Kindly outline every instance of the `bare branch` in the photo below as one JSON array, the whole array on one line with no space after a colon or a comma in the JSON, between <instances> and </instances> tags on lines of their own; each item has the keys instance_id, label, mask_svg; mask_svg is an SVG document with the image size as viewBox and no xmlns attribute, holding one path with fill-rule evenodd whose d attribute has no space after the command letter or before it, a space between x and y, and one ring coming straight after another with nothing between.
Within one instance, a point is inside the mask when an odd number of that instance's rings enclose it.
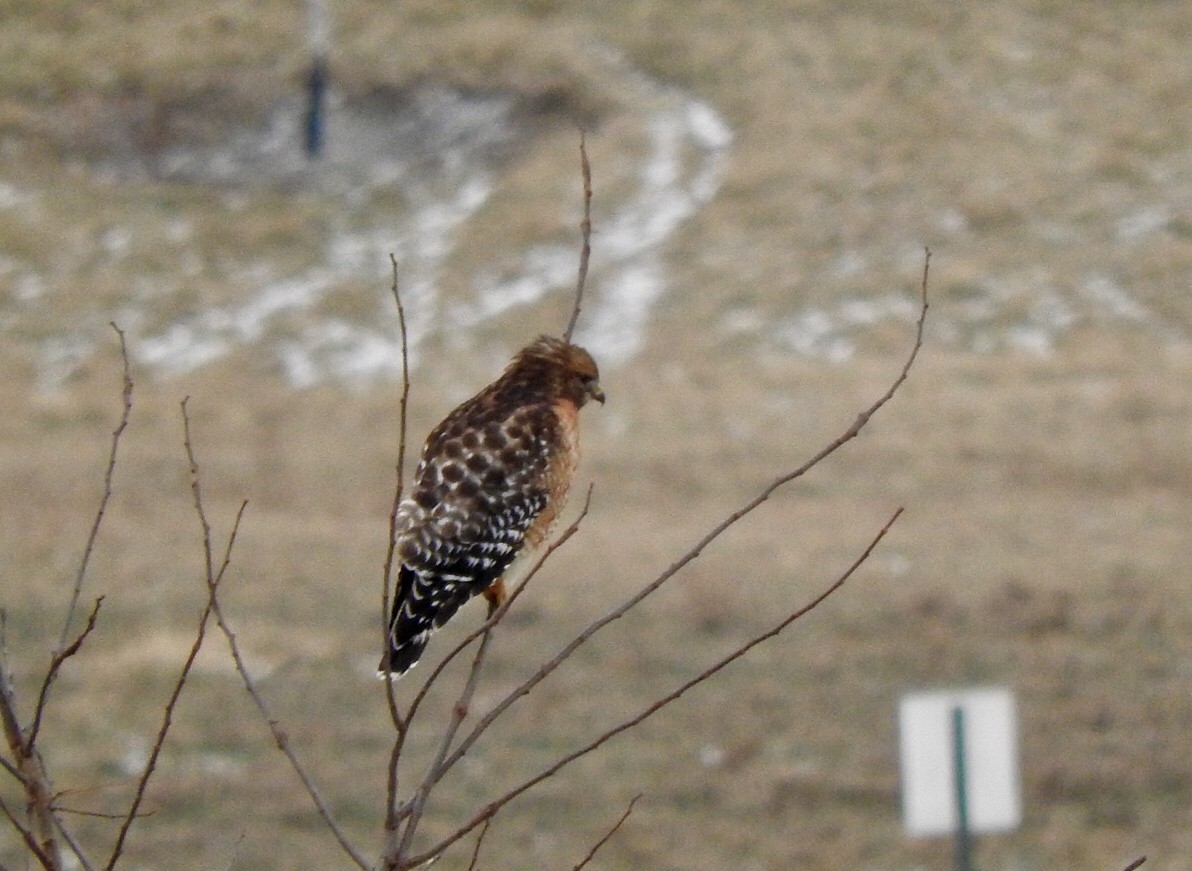
<instances>
[{"instance_id":1,"label":"bare branch","mask_svg":"<svg viewBox=\"0 0 1192 871\"><path fill-rule=\"evenodd\" d=\"M56 813L110 820L121 820L125 817L125 813L110 813L99 811L86 810L63 805L55 801L53 808ZM146 818L154 815L154 811L143 812L138 814L138 818Z\"/></svg>"},{"instance_id":2,"label":"bare branch","mask_svg":"<svg viewBox=\"0 0 1192 871\"><path fill-rule=\"evenodd\" d=\"M91 864L81 846L69 830L65 826L60 816L56 812L53 816L53 822L60 836L68 845L78 861L83 871L94 871L92 864Z\"/></svg>"},{"instance_id":3,"label":"bare branch","mask_svg":"<svg viewBox=\"0 0 1192 871\"><path fill-rule=\"evenodd\" d=\"M394 496L389 517L389 540L384 564L382 621L383 627L383 643L387 645L390 601L389 593L396 549L398 512L404 493L404 469L406 449L408 414L408 400L410 388L408 357L408 340L405 316L399 290L397 260L390 253L393 275L391 288L398 314L402 363L402 386L399 402L399 439ZM396 706L391 706L396 717Z\"/></svg>"},{"instance_id":4,"label":"bare branch","mask_svg":"<svg viewBox=\"0 0 1192 871\"><path fill-rule=\"evenodd\" d=\"M408 402L410 389L407 327L399 287L398 263L391 252L390 257L393 273L391 288L398 314L402 365L402 388L399 401L399 436L394 495L389 517L389 535L383 569L381 626L382 630L382 651L387 650L391 607L390 589L394 586L393 577L397 537L398 514L404 493L404 476L408 423ZM387 790L385 823L387 831L392 831L396 823L399 761L406 728L398 709L393 679L384 680L387 706L397 734L390 756L387 772ZM393 597L398 593L394 588Z\"/></svg>"},{"instance_id":5,"label":"bare branch","mask_svg":"<svg viewBox=\"0 0 1192 871\"><path fill-rule=\"evenodd\" d=\"M31 819L29 828L23 825L4 806L3 811L45 868L56 871L61 868L60 850L54 836L56 819L51 808L53 791L43 760L34 743L25 740L20 724L15 690L8 670L6 652L0 638L0 683L0 718L17 779L21 784L26 797L26 812ZM0 634L3 630L3 620L0 620Z\"/></svg>"},{"instance_id":6,"label":"bare branch","mask_svg":"<svg viewBox=\"0 0 1192 871\"><path fill-rule=\"evenodd\" d=\"M0 757L0 764L24 789L26 785L25 776L16 763L19 759L25 746L20 725L12 679L8 671L7 647L6 636L7 612L0 607L0 724L3 728L6 742L13 755L14 762L9 762L5 757Z\"/></svg>"},{"instance_id":7,"label":"bare branch","mask_svg":"<svg viewBox=\"0 0 1192 871\"><path fill-rule=\"evenodd\" d=\"M194 663L203 645L216 589L230 560L230 555L247 503L243 501L236 516L220 570L209 584L208 599L199 619L194 641L177 679L163 713L163 717L146 763L139 777L133 799L123 819L115 844L105 869L111 871L121 855L126 837L134 820L143 815L138 813L149 781L155 770L160 753L171 726L175 708L185 686ZM187 427L186 438L189 453L189 431Z\"/></svg>"},{"instance_id":8,"label":"bare branch","mask_svg":"<svg viewBox=\"0 0 1192 871\"><path fill-rule=\"evenodd\" d=\"M574 866L573 871L581 871L592 859L600 848L617 832L630 816L636 803L643 795L638 792L630 801L626 809L609 831L592 847L581 862Z\"/></svg>"},{"instance_id":9,"label":"bare branch","mask_svg":"<svg viewBox=\"0 0 1192 871\"><path fill-rule=\"evenodd\" d=\"M190 467L193 504L202 529L207 585L209 593L208 606L227 642L236 668L243 684L259 711L277 746L287 758L323 820L342 848L358 867L367 871L369 865L359 852L353 847L331 814L318 789L291 745L286 732L274 717L249 672L243 657L235 634L224 617L218 600L218 586L229 564L236 533L247 502L242 502L219 568L215 570L209 523L202 500L199 471L191 440L187 400L181 404L184 432L184 446Z\"/></svg>"},{"instance_id":10,"label":"bare branch","mask_svg":"<svg viewBox=\"0 0 1192 871\"><path fill-rule=\"evenodd\" d=\"M491 629L486 629L483 633L464 686L452 709L451 716L444 730L435 756L414 796L403 810L406 818L405 828L395 856L386 859L402 857L411 846L413 837L423 814L429 794L450 766L444 766L444 761L459 728L467 716L491 634Z\"/></svg>"},{"instance_id":11,"label":"bare branch","mask_svg":"<svg viewBox=\"0 0 1192 871\"><path fill-rule=\"evenodd\" d=\"M94 630L99 610L104 597L97 598L84 628L77 638L68 646L60 649L54 653L41 685L32 724L25 740L26 750L31 752L36 742L48 697L49 688L65 660L77 653L85 639Z\"/></svg>"},{"instance_id":12,"label":"bare branch","mask_svg":"<svg viewBox=\"0 0 1192 871\"><path fill-rule=\"evenodd\" d=\"M481 828L473 849L473 852L468 866L467 871L476 871L478 859L483 841L491 826L492 818L488 818Z\"/></svg>"},{"instance_id":13,"label":"bare branch","mask_svg":"<svg viewBox=\"0 0 1192 871\"><path fill-rule=\"evenodd\" d=\"M65 660L77 653L85 639L94 629L99 610L104 597L100 596L96 600L85 626L79 635L70 645L55 652L52 656L40 689L33 722L25 741L26 749L31 751L36 741L48 696L48 690Z\"/></svg>"},{"instance_id":14,"label":"bare branch","mask_svg":"<svg viewBox=\"0 0 1192 871\"><path fill-rule=\"evenodd\" d=\"M601 629L620 618L644 600L700 555L704 549L736 523L767 501L777 490L804 475L857 436L877 411L887 404L905 380L921 348L928 305L927 291L930 251L926 251L921 289L921 304L914 343L900 372L885 393L861 413L847 430L799 467L774 479L749 501L718 523L690 549L650 583L582 631L557 654L481 718L447 761L448 768L460 759L480 735L517 700L526 695L565 661L582 645Z\"/></svg>"},{"instance_id":15,"label":"bare branch","mask_svg":"<svg viewBox=\"0 0 1192 871\"><path fill-rule=\"evenodd\" d=\"M518 699L527 694L600 629L618 619L650 595L694 559L716 538L766 501L781 487L802 476L859 434L876 412L886 405L906 379L922 345L928 302L927 296L930 252L926 250L921 288L921 310L916 324L915 341L901 370L886 392L861 413L847 430L801 466L774 479L752 499L717 524L693 547L652 582L584 630L558 654L483 716L442 765L445 769L456 763L487 728ZM693 686L706 680L759 643L777 634L841 586L870 553L901 513L900 508L850 568L823 594L766 633L762 634L646 709L639 715L620 724L490 804L467 824L419 858L424 859L437 855L512 799L627 729L631 728L678 698Z\"/></svg>"},{"instance_id":16,"label":"bare branch","mask_svg":"<svg viewBox=\"0 0 1192 871\"><path fill-rule=\"evenodd\" d=\"M124 332L113 322L109 323L118 336L122 361L123 386L122 391L122 416L112 435L111 447L104 477L104 489L84 550L76 575L59 642L59 648L65 645L81 593L83 582L104 515L113 490L112 483L120 439L129 422L132 406L133 382L131 378L129 361Z\"/></svg>"},{"instance_id":17,"label":"bare branch","mask_svg":"<svg viewBox=\"0 0 1192 871\"><path fill-rule=\"evenodd\" d=\"M0 797L0 812L6 817L10 824L18 833L28 849L46 869L53 869L59 867L42 848L33 832L22 824L12 812L5 802Z\"/></svg>"},{"instance_id":18,"label":"bare branch","mask_svg":"<svg viewBox=\"0 0 1192 871\"><path fill-rule=\"evenodd\" d=\"M217 588L229 565L233 548L247 504L242 502L235 518L218 571L214 569L211 547L210 527L203 509L197 464L191 441L187 397L181 404L184 432L184 445L188 459L194 503L202 526L204 546L205 572L208 588L208 597L199 619L195 634L195 639L179 674L163 712L163 717L147 760L138 780L133 799L123 819L117 838L105 869L111 871L121 856L126 838L134 820L143 815L138 813L149 782L156 768L157 761L172 724L174 711L205 639L206 630L213 607Z\"/></svg>"},{"instance_id":19,"label":"bare branch","mask_svg":"<svg viewBox=\"0 0 1192 871\"><path fill-rule=\"evenodd\" d=\"M398 814L398 774L406 729L403 725L398 731L390 751L387 770L386 810L383 826L385 835L382 850L383 855L391 855L397 850ZM391 715L396 709L396 702L394 700ZM393 692L391 688L387 693L393 698Z\"/></svg>"},{"instance_id":20,"label":"bare branch","mask_svg":"<svg viewBox=\"0 0 1192 871\"><path fill-rule=\"evenodd\" d=\"M448 764L444 760L454 738L468 711L491 630L498 624L553 552L574 534L590 508L592 489L590 485L584 503L578 516L563 533L549 544L531 565L524 578L505 601L482 625L467 636L448 653L423 684L406 714L405 722L409 724L430 687L441 675L446 665L477 638L481 637L481 644L473 661L466 684L452 709L452 717L445 729L435 758L427 770L423 782L413 797L395 812L388 829L390 836L383 853L393 867L409 847L415 830L423 814L429 794L458 758L454 756ZM398 820L407 820L400 841L395 837ZM394 753L400 753L400 737L395 743Z\"/></svg>"},{"instance_id":21,"label":"bare branch","mask_svg":"<svg viewBox=\"0 0 1192 871\"><path fill-rule=\"evenodd\" d=\"M572 762L592 752L618 735L638 725L660 710L678 699L693 687L704 682L758 645L776 636L794 622L817 607L844 584L867 559L904 510L899 508L873 538L860 555L832 584L807 604L794 611L768 630L754 637L666 695L653 702L636 715L612 727L584 746L562 757L549 767L492 801L470 820L426 852L408 860L410 868L440 854L514 799L552 776Z\"/></svg>"},{"instance_id":22,"label":"bare branch","mask_svg":"<svg viewBox=\"0 0 1192 871\"><path fill-rule=\"evenodd\" d=\"M343 850L360 869L369 869L369 864L350 842L332 815L318 788L290 743L288 734L272 713L252 678L241 654L236 636L222 615L217 599L213 599L213 610L219 627L228 643L237 670L243 683L271 734L278 749L286 756L319 814Z\"/></svg>"},{"instance_id":23,"label":"bare branch","mask_svg":"<svg viewBox=\"0 0 1192 871\"><path fill-rule=\"evenodd\" d=\"M6 741L13 756L15 764L11 769L19 782L26 786L26 775L19 763L27 750L19 722L15 694L6 668L0 668L0 721L3 725Z\"/></svg>"},{"instance_id":24,"label":"bare branch","mask_svg":"<svg viewBox=\"0 0 1192 871\"><path fill-rule=\"evenodd\" d=\"M187 455L192 494L192 499L200 524L203 542L203 552L205 563L205 576L208 580L209 588L213 574L211 535L211 530L202 502L199 472L190 437L190 423L188 410L189 396L183 398L180 404L184 433L184 448Z\"/></svg>"},{"instance_id":25,"label":"bare branch","mask_svg":"<svg viewBox=\"0 0 1192 871\"><path fill-rule=\"evenodd\" d=\"M579 264L575 298L571 315L563 337L564 341L571 342L575 327L580 313L589 265L591 249L591 204L592 194L591 171L586 149L584 132L581 128L580 145L581 169L583 181L583 218L581 223L582 245Z\"/></svg>"}]
</instances>

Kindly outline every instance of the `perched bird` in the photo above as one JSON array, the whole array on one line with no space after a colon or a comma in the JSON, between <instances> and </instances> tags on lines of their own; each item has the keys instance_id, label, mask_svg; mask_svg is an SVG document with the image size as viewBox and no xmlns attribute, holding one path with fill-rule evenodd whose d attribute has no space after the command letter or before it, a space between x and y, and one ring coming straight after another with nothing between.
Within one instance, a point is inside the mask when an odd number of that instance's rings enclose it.
<instances>
[{"instance_id":1,"label":"perched bird","mask_svg":"<svg viewBox=\"0 0 1192 871\"><path fill-rule=\"evenodd\" d=\"M519 351L498 379L454 410L429 434L416 470L410 497L398 507L396 553L399 568L385 652L379 668L383 675L400 676L417 663L433 631L445 624L468 599L483 592L491 613L505 601L504 576L517 556L541 544L561 510L578 461L578 411L590 398L604 403L597 366L587 351L560 339L543 336Z\"/></svg>"}]
</instances>

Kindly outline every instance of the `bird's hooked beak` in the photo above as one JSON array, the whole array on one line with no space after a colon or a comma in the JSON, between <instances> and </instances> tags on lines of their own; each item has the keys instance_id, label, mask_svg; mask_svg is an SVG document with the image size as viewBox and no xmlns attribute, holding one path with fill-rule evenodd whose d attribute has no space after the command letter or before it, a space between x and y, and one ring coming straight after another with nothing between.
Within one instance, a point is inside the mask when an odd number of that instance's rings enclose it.
<instances>
[{"instance_id":1,"label":"bird's hooked beak","mask_svg":"<svg viewBox=\"0 0 1192 871\"><path fill-rule=\"evenodd\" d=\"M586 392L590 398L596 400L602 405L605 403L606 397L598 381L592 380L585 385Z\"/></svg>"}]
</instances>

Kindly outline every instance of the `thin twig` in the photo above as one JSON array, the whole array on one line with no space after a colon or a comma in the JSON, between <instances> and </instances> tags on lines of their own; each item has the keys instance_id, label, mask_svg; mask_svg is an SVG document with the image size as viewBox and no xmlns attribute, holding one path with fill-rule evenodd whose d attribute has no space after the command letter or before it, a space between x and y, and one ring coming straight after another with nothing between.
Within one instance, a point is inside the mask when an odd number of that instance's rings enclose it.
<instances>
[{"instance_id":1,"label":"thin twig","mask_svg":"<svg viewBox=\"0 0 1192 871\"><path fill-rule=\"evenodd\" d=\"M922 345L928 302L927 297L930 253L926 250L921 287L921 310L916 326L915 341L901 370L886 392L860 414L844 433L798 468L775 479L750 501L719 523L692 548L658 577L632 597L585 629L555 657L509 694L475 725L443 765L449 767L465 754L478 737L507 709L551 673L594 633L628 612L694 559L716 538L767 500L779 488L801 476L858 435L874 414L888 402L906 379ZM777 627L713 667L639 715L601 736L588 746L564 758L549 769L489 805L468 824L426 853L424 858L437 855L510 800L553 774L571 761L592 751L609 739L640 722L699 682L706 679L752 647L780 631L840 586L867 556L897 517L897 512L853 566L827 592Z\"/></svg>"},{"instance_id":2,"label":"thin twig","mask_svg":"<svg viewBox=\"0 0 1192 871\"><path fill-rule=\"evenodd\" d=\"M397 595L393 578L398 533L397 528L399 510L404 494L404 472L407 443L408 415L408 402L410 389L407 328L403 304L400 296L398 266L395 256L390 253L393 275L391 288L398 314L402 367L402 387L399 402L399 435L394 496L389 517L389 535L383 569L381 626L382 630L382 652L388 649L390 627L391 595ZM404 722L398 710L393 679L385 679L386 701L390 716L397 733L388 764L385 827L391 833L396 825L399 763L408 720Z\"/></svg>"},{"instance_id":3,"label":"thin twig","mask_svg":"<svg viewBox=\"0 0 1192 871\"><path fill-rule=\"evenodd\" d=\"M886 392L863 411L843 433L797 468L775 478L754 497L719 522L697 543L657 577L631 597L585 628L558 653L490 710L461 742L447 763L449 767L465 754L479 736L510 707L552 673L592 636L609 624L619 619L649 596L700 555L704 549L734 525L769 499L778 489L801 477L857 436L877 411L887 404L906 379L921 348L928 305L928 271L931 253L926 250L921 289L921 307L916 326L915 341L901 370Z\"/></svg>"},{"instance_id":4,"label":"thin twig","mask_svg":"<svg viewBox=\"0 0 1192 871\"><path fill-rule=\"evenodd\" d=\"M1138 858L1125 867L1122 871L1136 871L1140 866L1146 862L1147 858L1145 855Z\"/></svg>"},{"instance_id":5,"label":"thin twig","mask_svg":"<svg viewBox=\"0 0 1192 871\"><path fill-rule=\"evenodd\" d=\"M181 403L185 447L190 475L192 494L202 524L205 572L208 589L207 601L200 615L194 641L175 682L163 713L163 717L147 760L138 780L130 806L124 815L118 835L105 869L111 871L121 856L126 839L134 821L142 815L139 810L165 741L171 727L175 709L204 641L216 591L230 564L231 555L246 507L247 501L241 503L228 538L221 563L216 570L212 557L210 526L203 511L197 464L191 440L187 397Z\"/></svg>"},{"instance_id":6,"label":"thin twig","mask_svg":"<svg viewBox=\"0 0 1192 871\"><path fill-rule=\"evenodd\" d=\"M486 819L481 828L475 843L470 861L466 871L476 871L478 859L483 842L491 826L492 818Z\"/></svg>"},{"instance_id":7,"label":"thin twig","mask_svg":"<svg viewBox=\"0 0 1192 871\"><path fill-rule=\"evenodd\" d=\"M203 507L198 465L194 453L190 433L190 422L188 410L189 396L185 396L180 404L184 435L184 448L186 453L192 494L192 502L195 506L201 529L205 570L205 575L209 589L214 575L211 529Z\"/></svg>"},{"instance_id":8,"label":"thin twig","mask_svg":"<svg viewBox=\"0 0 1192 871\"><path fill-rule=\"evenodd\" d=\"M0 796L0 812L6 817L10 824L19 834L28 849L46 869L53 869L57 866L42 848L33 832L22 824L15 816Z\"/></svg>"},{"instance_id":9,"label":"thin twig","mask_svg":"<svg viewBox=\"0 0 1192 871\"><path fill-rule=\"evenodd\" d=\"M499 623L551 554L573 535L590 509L592 489L589 485L584 504L578 516L563 533L547 545L533 563L523 579L502 604L484 623L458 643L436 667L418 692L407 713L404 722L409 724L430 687L442 673L446 665L477 638L481 637L481 644L474 658L465 687L453 708L451 720L446 729L437 754L426 774L422 785L412 798L395 811L385 854L395 866L408 845L431 790L455 762L445 765L443 760L467 712L492 629ZM399 820L407 820L400 844L394 836ZM400 753L400 744L395 742L394 753Z\"/></svg>"},{"instance_id":10,"label":"thin twig","mask_svg":"<svg viewBox=\"0 0 1192 871\"><path fill-rule=\"evenodd\" d=\"M67 829L59 815L56 812L53 816L53 822L60 836L67 844L75 856L82 870L83 871L94 871L94 868L87 857L82 847L72 833Z\"/></svg>"},{"instance_id":11,"label":"thin twig","mask_svg":"<svg viewBox=\"0 0 1192 871\"><path fill-rule=\"evenodd\" d=\"M105 869L111 871L120 857L126 837L134 820L143 815L138 813L149 781L155 770L159 756L172 723L174 711L205 639L206 630L212 610L212 605L216 590L230 562L232 551L247 504L244 500L237 513L226 546L222 563L214 576L208 575L209 588L207 600L199 619L194 641L173 688L164 710L163 717L147 760L138 780L133 799L123 819L114 848ZM187 422L185 437L188 453L196 476L191 483L197 486L197 470L194 466L189 437L189 427ZM183 410L185 420L185 404Z\"/></svg>"},{"instance_id":12,"label":"thin twig","mask_svg":"<svg viewBox=\"0 0 1192 871\"><path fill-rule=\"evenodd\" d=\"M211 530L202 500L199 471L190 436L190 425L186 399L182 403L182 414L184 430L184 445L189 463L194 507L202 530L210 610L227 642L236 668L242 683L252 699L278 747L287 758L315 806L317 811L342 848L358 867L367 871L369 864L348 840L334 818L305 767L291 746L286 732L274 717L249 672L243 657L235 634L224 617L219 603L217 586L229 561L233 538L230 537L222 565L216 572L211 544ZM242 503L237 519L237 524L246 504Z\"/></svg>"},{"instance_id":13,"label":"thin twig","mask_svg":"<svg viewBox=\"0 0 1192 871\"><path fill-rule=\"evenodd\" d=\"M486 629L482 635L465 684L452 708L451 715L440 739L439 746L422 782L405 810L405 827L395 856L386 859L400 860L411 846L413 837L423 814L429 794L445 773L444 762L458 729L467 716L492 631Z\"/></svg>"},{"instance_id":14,"label":"thin twig","mask_svg":"<svg viewBox=\"0 0 1192 871\"><path fill-rule=\"evenodd\" d=\"M0 720L16 772L26 798L26 813L33 827L26 829L4 807L4 813L23 836L28 831L33 846L29 848L47 870L56 871L61 868L60 850L54 835L56 819L51 807L53 791L44 762L35 744L27 742L22 734L15 691L7 665L7 656L2 637L0 637ZM0 620L0 636L5 625Z\"/></svg>"},{"instance_id":15,"label":"thin twig","mask_svg":"<svg viewBox=\"0 0 1192 871\"><path fill-rule=\"evenodd\" d=\"M580 313L589 265L591 250L591 204L592 194L591 171L586 149L584 132L581 128L580 137L580 153L583 184L583 218L581 224L582 245L579 263L575 298L569 322L563 335L564 341L571 342L575 327Z\"/></svg>"},{"instance_id":16,"label":"thin twig","mask_svg":"<svg viewBox=\"0 0 1192 871\"><path fill-rule=\"evenodd\" d=\"M0 723L3 727L6 741L15 760L19 759L24 746L13 685L8 669L7 632L7 611L0 607ZM0 756L0 764L24 789L25 778L19 767Z\"/></svg>"},{"instance_id":17,"label":"thin twig","mask_svg":"<svg viewBox=\"0 0 1192 871\"><path fill-rule=\"evenodd\" d=\"M440 854L514 799L552 776L572 762L592 752L618 735L638 725L657 712L678 699L693 687L704 682L760 644L779 634L792 623L816 608L843 585L868 558L904 510L899 508L873 538L860 555L832 584L807 604L794 611L768 630L754 637L669 693L653 702L636 715L612 727L584 746L562 757L549 767L492 801L470 820L429 850L408 860L409 866L413 867Z\"/></svg>"},{"instance_id":18,"label":"thin twig","mask_svg":"<svg viewBox=\"0 0 1192 871\"><path fill-rule=\"evenodd\" d=\"M491 631L500 621L552 553L574 535L590 507L592 489L590 485L585 501L579 515L562 534L547 545L531 566L522 581L499 608L479 627L464 638L437 665L420 688L405 716L405 723L409 724L432 684L439 678L448 664L478 637L482 638L481 648L473 662L468 682L461 700L469 703L473 691L472 687ZM440 752L428 770L422 787L413 797L399 808L395 807L387 829L388 837L383 854L391 860L389 867L395 867L398 859L408 846L409 836L421 813L430 790L455 763L459 759L453 755L451 763L443 764L443 757L462 722L462 717L450 723L445 739L440 744ZM396 764L395 756L400 753L402 734L394 745L390 761L391 771ZM400 844L395 834L400 820L408 820ZM457 702L452 714L458 714L461 705Z\"/></svg>"},{"instance_id":19,"label":"thin twig","mask_svg":"<svg viewBox=\"0 0 1192 871\"><path fill-rule=\"evenodd\" d=\"M397 849L397 838L399 825L397 795L398 791L398 773L406 728L402 727L398 732L391 747L388 762L387 775L386 810L383 826L384 834L384 840L382 848L382 855L393 855Z\"/></svg>"},{"instance_id":20,"label":"thin twig","mask_svg":"<svg viewBox=\"0 0 1192 871\"><path fill-rule=\"evenodd\" d=\"M111 820L123 820L126 815L125 813L113 813L81 809L69 807L56 802L53 806L54 811L58 813L102 819ZM154 815L156 811L149 811L138 814L138 818L147 818Z\"/></svg>"},{"instance_id":21,"label":"thin twig","mask_svg":"<svg viewBox=\"0 0 1192 871\"><path fill-rule=\"evenodd\" d=\"M630 816L636 803L643 795L639 793L630 800L626 809L609 831L599 840L592 847L580 863L574 866L573 871L581 871L593 858L598 850L613 837Z\"/></svg>"},{"instance_id":22,"label":"thin twig","mask_svg":"<svg viewBox=\"0 0 1192 871\"><path fill-rule=\"evenodd\" d=\"M94 630L99 610L104 597L97 598L83 630L70 645L59 649L52 655L50 664L44 676L39 693L33 720L25 740L27 751L31 752L39 733L50 687L64 662L77 653L87 636Z\"/></svg>"},{"instance_id":23,"label":"thin twig","mask_svg":"<svg viewBox=\"0 0 1192 871\"><path fill-rule=\"evenodd\" d=\"M65 645L81 593L84 579L103 518L113 490L112 483L121 437L128 424L132 407L133 382L130 373L130 366L124 332L113 322L109 323L118 336L122 361L122 404L123 408L120 420L112 435L111 447L104 477L104 490L88 536L74 582L72 593L59 639L59 648Z\"/></svg>"}]
</instances>

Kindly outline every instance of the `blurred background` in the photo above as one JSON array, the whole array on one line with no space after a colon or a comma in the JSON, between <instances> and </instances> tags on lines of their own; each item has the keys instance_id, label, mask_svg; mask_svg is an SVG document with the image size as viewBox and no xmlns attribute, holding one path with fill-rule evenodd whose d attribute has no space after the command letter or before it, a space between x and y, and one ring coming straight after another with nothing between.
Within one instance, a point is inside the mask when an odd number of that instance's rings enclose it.
<instances>
[{"instance_id":1,"label":"blurred background","mask_svg":"<svg viewBox=\"0 0 1192 871\"><path fill-rule=\"evenodd\" d=\"M1019 709L1024 818L1019 830L978 840L981 869L1118 868L1145 852L1154 871L1188 868L1192 846L1192 132L1192 7L1185 3L707 2L332 2L321 14L300 2L8 2L0 21L0 543L10 665L27 702L52 648L96 506L121 393L117 324L127 335L136 402L83 598L106 595L98 630L57 682L42 741L55 783L71 808L110 812L126 803L203 603L201 536L191 508L178 402L188 404L210 519L225 537L241 500L249 499L224 597L266 695L352 838L368 851L378 843L390 730L375 667L387 518L395 481L400 357L389 257L396 256L410 332L412 442L540 332L560 332L570 309L580 238L579 128L586 130L594 177L592 275L577 337L600 361L608 405L586 410L580 488L595 482L591 512L499 632L477 707L490 705L578 631L668 565L722 517L842 432L896 375L911 345L925 245L933 252L926 346L906 386L857 441L742 522L646 604L596 638L474 750L437 797L426 832L448 833L469 810L621 719L813 597L843 570L898 505L908 510L864 569L824 606L687 698L503 811L485 842L481 868L571 868L640 791L644 798L592 867L628 869L950 868L949 841L905 838L900 822L896 708L908 689L993 684L1012 689ZM208 640L129 847L133 868L335 868L348 866L248 703L220 639ZM435 638L430 663L480 620L477 606ZM87 843L109 844L114 822L72 816ZM315 57L324 99L314 120L307 99ZM2 831L0 861L21 868L16 836ZM439 867L466 868L466 848Z\"/></svg>"}]
</instances>

